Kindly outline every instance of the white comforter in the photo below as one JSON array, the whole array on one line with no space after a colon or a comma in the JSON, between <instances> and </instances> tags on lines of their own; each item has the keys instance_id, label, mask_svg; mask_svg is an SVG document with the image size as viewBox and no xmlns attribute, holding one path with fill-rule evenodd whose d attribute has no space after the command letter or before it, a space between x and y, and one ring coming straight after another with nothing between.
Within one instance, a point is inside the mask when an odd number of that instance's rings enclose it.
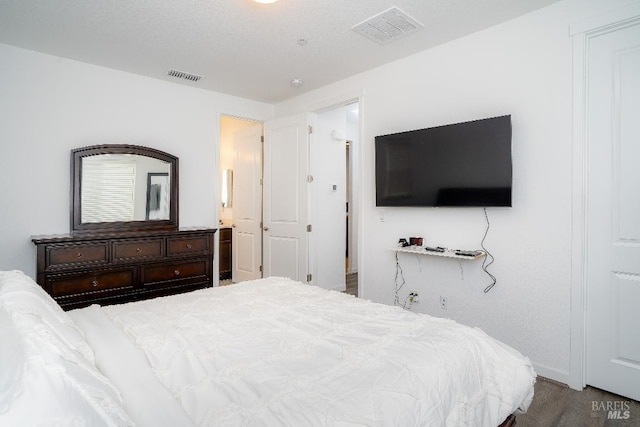
<instances>
[{"instance_id":1,"label":"white comforter","mask_svg":"<svg viewBox=\"0 0 640 427\"><path fill-rule=\"evenodd\" d=\"M198 426L496 426L516 410L526 410L532 399L535 374L527 358L479 330L461 325L449 320L416 314L394 307L374 303L280 278L269 278L234 285L123 305L102 307L94 306L70 312L96 353L97 366L122 390L128 410L141 425L185 425L184 412ZM176 400L182 407L170 407Z\"/></svg>"}]
</instances>

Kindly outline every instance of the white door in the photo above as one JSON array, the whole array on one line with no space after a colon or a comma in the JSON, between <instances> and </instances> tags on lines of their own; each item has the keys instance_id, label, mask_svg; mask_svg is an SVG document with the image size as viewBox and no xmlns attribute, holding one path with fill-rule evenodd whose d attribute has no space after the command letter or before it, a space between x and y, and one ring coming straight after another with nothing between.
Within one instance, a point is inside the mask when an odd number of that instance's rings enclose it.
<instances>
[{"instance_id":1,"label":"white door","mask_svg":"<svg viewBox=\"0 0 640 427\"><path fill-rule=\"evenodd\" d=\"M315 285L326 289L342 291L346 290L345 272L346 256L346 183L346 150L347 106L342 106L318 114L316 126L314 130L314 140L310 147L310 169L313 180L311 200L311 219L313 226L313 251L314 255L313 280Z\"/></svg>"},{"instance_id":2,"label":"white door","mask_svg":"<svg viewBox=\"0 0 640 427\"><path fill-rule=\"evenodd\" d=\"M307 227L309 223L308 179L309 171L309 148L310 130L314 116L309 113L295 116L267 121L264 126L264 173L263 204L263 268L265 277L274 276L286 277L306 283L309 272L309 233Z\"/></svg>"},{"instance_id":3,"label":"white door","mask_svg":"<svg viewBox=\"0 0 640 427\"><path fill-rule=\"evenodd\" d=\"M235 153L233 167L234 172L233 193L232 247L233 252L232 261L232 281L237 282L260 278L262 274L260 269L261 263L261 242L262 190L261 186L262 172L262 124L258 124L239 130L234 137Z\"/></svg>"},{"instance_id":4,"label":"white door","mask_svg":"<svg viewBox=\"0 0 640 427\"><path fill-rule=\"evenodd\" d=\"M586 383L640 401L640 22L635 25L611 30L590 38L587 67L587 152L588 158L586 304L587 308L586 331L587 344Z\"/></svg>"}]
</instances>

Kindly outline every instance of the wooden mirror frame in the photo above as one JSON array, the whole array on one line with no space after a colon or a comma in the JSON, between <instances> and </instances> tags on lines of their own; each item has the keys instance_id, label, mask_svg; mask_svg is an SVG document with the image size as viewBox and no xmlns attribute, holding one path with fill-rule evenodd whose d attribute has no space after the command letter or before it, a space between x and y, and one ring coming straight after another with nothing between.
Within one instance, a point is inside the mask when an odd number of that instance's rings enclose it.
<instances>
[{"instance_id":1,"label":"wooden mirror frame","mask_svg":"<svg viewBox=\"0 0 640 427\"><path fill-rule=\"evenodd\" d=\"M70 208L71 214L71 231L73 235L137 232L150 231L148 232L173 231L178 230L178 158L165 152L147 147L123 144L107 144L79 148L71 150L71 204ZM160 160L170 164L170 193L169 220L146 220L82 223L81 215L82 162L83 158L102 154L128 154L144 156Z\"/></svg>"}]
</instances>

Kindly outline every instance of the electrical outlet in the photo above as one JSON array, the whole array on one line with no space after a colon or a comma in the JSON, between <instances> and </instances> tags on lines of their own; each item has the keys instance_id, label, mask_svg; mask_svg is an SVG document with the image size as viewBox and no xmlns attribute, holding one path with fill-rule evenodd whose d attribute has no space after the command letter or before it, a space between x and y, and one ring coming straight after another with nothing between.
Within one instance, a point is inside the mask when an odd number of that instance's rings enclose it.
<instances>
[{"instance_id":1,"label":"electrical outlet","mask_svg":"<svg viewBox=\"0 0 640 427\"><path fill-rule=\"evenodd\" d=\"M448 298L444 296L440 296L440 308L443 310L447 310Z\"/></svg>"},{"instance_id":2,"label":"electrical outlet","mask_svg":"<svg viewBox=\"0 0 640 427\"><path fill-rule=\"evenodd\" d=\"M409 299L410 303L414 304L418 304L420 302L419 299L419 293L414 291L409 294Z\"/></svg>"}]
</instances>

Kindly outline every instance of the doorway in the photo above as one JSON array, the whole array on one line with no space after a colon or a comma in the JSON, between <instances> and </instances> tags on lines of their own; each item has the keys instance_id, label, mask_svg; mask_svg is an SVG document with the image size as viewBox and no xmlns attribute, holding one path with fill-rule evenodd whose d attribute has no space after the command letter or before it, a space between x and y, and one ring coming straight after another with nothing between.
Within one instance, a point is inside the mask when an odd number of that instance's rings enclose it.
<instances>
[{"instance_id":1,"label":"doorway","mask_svg":"<svg viewBox=\"0 0 640 427\"><path fill-rule=\"evenodd\" d=\"M313 230L310 234L310 283L324 288L345 291L347 281L357 290L358 230L357 211L357 190L359 139L359 129L358 100L356 99L337 107L321 111L316 114L318 122L312 132L309 160L311 168L309 203L311 208L310 221ZM233 169L233 192L232 205L220 205L220 228L231 228L234 236L239 235L237 217L240 207L245 205L246 191L236 191L245 174L233 163L237 158L236 135L260 123L249 119L226 116L220 116L220 173ZM236 236L231 242L230 264L234 266L238 264L238 244ZM259 254L255 258L260 259L260 273L262 268L264 230L260 230ZM343 194L339 202L339 212L334 216L330 206L338 194ZM335 162L336 157L326 156L336 147L340 147L340 155L345 162ZM263 191L260 187L260 223L263 219ZM246 280L234 275L231 280L221 283L225 284ZM263 152L260 152L260 165L262 169ZM259 238L255 236L251 239L255 242ZM338 231L339 237L332 237ZM339 258L334 262L336 253ZM337 122L330 117L337 118Z\"/></svg>"},{"instance_id":2,"label":"doorway","mask_svg":"<svg viewBox=\"0 0 640 427\"><path fill-rule=\"evenodd\" d=\"M314 227L313 242L316 265L314 269L315 284L326 289L341 291L347 291L347 282L351 294L357 294L358 240L357 231L358 207L357 190L359 136L359 104L357 101L333 107L317 113L317 129L314 129L314 137L310 150L310 169L313 180L313 195L311 199L311 221Z\"/></svg>"},{"instance_id":3,"label":"doorway","mask_svg":"<svg viewBox=\"0 0 640 427\"><path fill-rule=\"evenodd\" d=\"M218 239L219 279L221 284L226 284L260 278L262 261L261 223L262 219L262 140L263 126L261 122L228 116L220 116L220 187L221 201L219 208L219 224L220 230Z\"/></svg>"},{"instance_id":4,"label":"doorway","mask_svg":"<svg viewBox=\"0 0 640 427\"><path fill-rule=\"evenodd\" d=\"M354 227L354 219L353 208L354 192L353 183L354 177L352 173L352 164L355 160L353 156L351 147L354 142L351 140L347 140L345 150L346 178L346 210L346 242L345 265L345 272L346 276L345 283L346 286L345 293L358 297L358 291L357 253L357 240L353 240L357 231Z\"/></svg>"}]
</instances>

